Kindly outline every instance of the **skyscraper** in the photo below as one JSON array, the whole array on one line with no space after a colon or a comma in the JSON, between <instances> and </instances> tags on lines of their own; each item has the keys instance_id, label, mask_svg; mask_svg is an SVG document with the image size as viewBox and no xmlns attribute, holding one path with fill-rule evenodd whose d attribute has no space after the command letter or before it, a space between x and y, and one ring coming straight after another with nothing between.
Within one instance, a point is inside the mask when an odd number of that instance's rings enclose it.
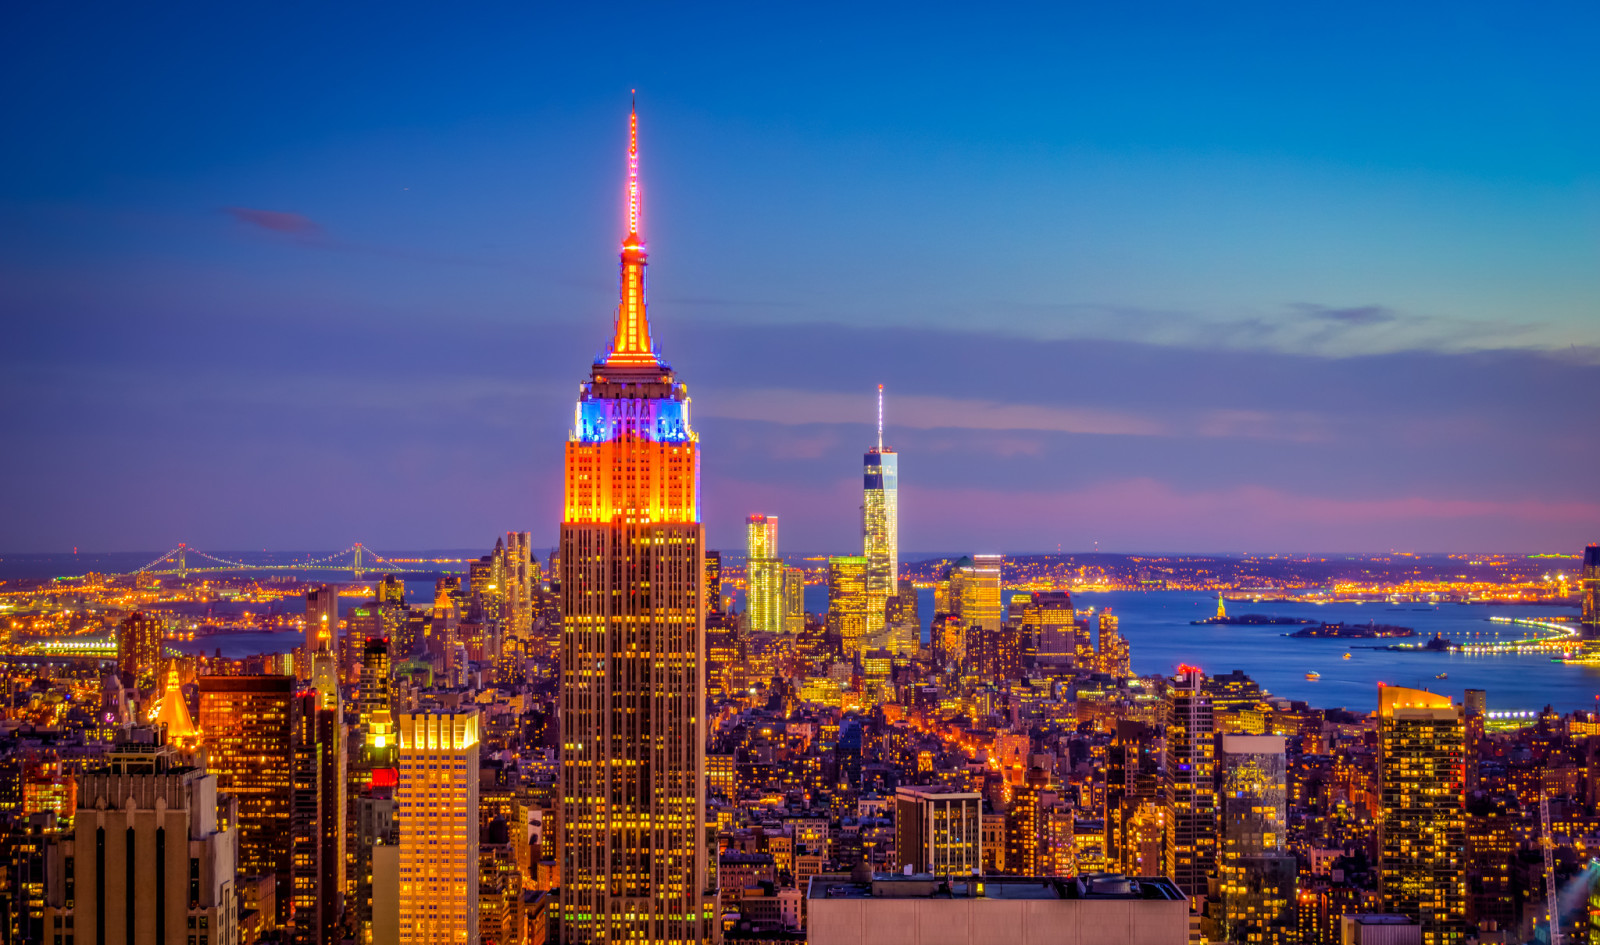
<instances>
[{"instance_id":1,"label":"skyscraper","mask_svg":"<svg viewBox=\"0 0 1600 945\"><path fill-rule=\"evenodd\" d=\"M1046 591L1032 594L1030 601L1023 607L1022 616L1024 631L1036 640L1038 662L1044 666L1071 668L1077 663L1078 632L1073 604L1069 593L1065 591Z\"/></svg>"},{"instance_id":2,"label":"skyscraper","mask_svg":"<svg viewBox=\"0 0 1600 945\"><path fill-rule=\"evenodd\" d=\"M200 681L199 723L207 750L207 768L217 775L217 790L234 795L238 799L239 869L241 876L275 874L277 923L286 924L292 900L292 855L290 837L295 794L295 739L299 710L294 695L294 678L289 676L201 676Z\"/></svg>"},{"instance_id":3,"label":"skyscraper","mask_svg":"<svg viewBox=\"0 0 1600 945\"><path fill-rule=\"evenodd\" d=\"M1379 826L1379 877L1383 911L1414 917L1420 921L1424 945L1449 945L1465 938L1466 874L1463 767L1464 723L1462 709L1447 696L1390 685L1380 690L1379 725L1379 783L1381 811Z\"/></svg>"},{"instance_id":4,"label":"skyscraper","mask_svg":"<svg viewBox=\"0 0 1600 945\"><path fill-rule=\"evenodd\" d=\"M885 604L898 590L898 453L883 446L883 384L878 386L877 444L864 455L864 487L862 511L863 555L867 560L866 587L868 602L866 634L873 637L885 628Z\"/></svg>"},{"instance_id":5,"label":"skyscraper","mask_svg":"<svg viewBox=\"0 0 1600 945\"><path fill-rule=\"evenodd\" d=\"M217 778L202 767L187 765L169 746L119 744L108 753L104 766L83 776L74 837L65 843L76 865L72 881L74 902L68 934L81 942L162 945L194 937L196 924L206 931L208 945L226 945L237 941L235 834L238 826L228 823L230 800L219 795Z\"/></svg>"},{"instance_id":6,"label":"skyscraper","mask_svg":"<svg viewBox=\"0 0 1600 945\"><path fill-rule=\"evenodd\" d=\"M706 601L706 610L708 614L720 614L722 609L722 601L721 556L719 551L707 550L704 554L704 562L705 580L704 593Z\"/></svg>"},{"instance_id":7,"label":"skyscraper","mask_svg":"<svg viewBox=\"0 0 1600 945\"><path fill-rule=\"evenodd\" d=\"M157 616L136 611L119 623L117 628L118 670L132 679L134 685L141 688L149 688L157 685L160 666L162 640L164 629L162 620Z\"/></svg>"},{"instance_id":8,"label":"skyscraper","mask_svg":"<svg viewBox=\"0 0 1600 945\"><path fill-rule=\"evenodd\" d=\"M1180 666L1178 674L1168 680L1165 706L1167 721L1166 776L1167 838L1166 851L1167 873L1191 899L1206 894L1208 875L1214 867L1217 841L1217 798L1215 785L1214 726L1211 700L1204 690L1204 674L1195 666Z\"/></svg>"},{"instance_id":9,"label":"skyscraper","mask_svg":"<svg viewBox=\"0 0 1600 945\"><path fill-rule=\"evenodd\" d=\"M1120 635L1118 617L1106 609L1099 616L1099 634L1096 653L1097 671L1119 678L1131 676L1131 662L1129 648L1125 638Z\"/></svg>"},{"instance_id":10,"label":"skyscraper","mask_svg":"<svg viewBox=\"0 0 1600 945\"><path fill-rule=\"evenodd\" d=\"M783 630L783 606L782 595L784 566L778 552L778 516L754 514L747 518L746 593L747 626L750 630L761 632L779 632Z\"/></svg>"},{"instance_id":11,"label":"skyscraper","mask_svg":"<svg viewBox=\"0 0 1600 945\"><path fill-rule=\"evenodd\" d=\"M827 620L830 633L839 637L842 654L846 660L855 660L861 649L861 641L866 631L868 599L866 579L867 559L862 556L833 556L828 559L828 589L829 607Z\"/></svg>"},{"instance_id":12,"label":"skyscraper","mask_svg":"<svg viewBox=\"0 0 1600 945\"><path fill-rule=\"evenodd\" d=\"M478 943L479 816L478 809L479 730L476 708L399 714L397 724L399 747L399 776L395 796L398 807L399 848L399 942L403 945L434 945L438 943Z\"/></svg>"},{"instance_id":13,"label":"skyscraper","mask_svg":"<svg viewBox=\"0 0 1600 945\"><path fill-rule=\"evenodd\" d=\"M1584 551L1580 573L1581 621L1584 627L1584 635L1589 638L1600 638L1600 544L1589 544Z\"/></svg>"},{"instance_id":14,"label":"skyscraper","mask_svg":"<svg viewBox=\"0 0 1600 945\"><path fill-rule=\"evenodd\" d=\"M645 297L646 256L639 229L637 113L631 114L628 159L628 229L622 245L620 299L611 351L594 363L589 381L583 383L566 449L564 518L559 545L563 647L561 712L564 849L560 898L562 942L597 943L637 939L660 943L700 942L711 938L715 895L705 831L704 722L703 527L700 522L698 441L691 427L687 391L652 347Z\"/></svg>"},{"instance_id":15,"label":"skyscraper","mask_svg":"<svg viewBox=\"0 0 1600 945\"><path fill-rule=\"evenodd\" d=\"M1220 772L1222 825L1214 915L1216 940L1281 945L1298 939L1295 906L1296 859L1285 847L1288 826L1286 741L1283 736L1224 734L1221 738Z\"/></svg>"},{"instance_id":16,"label":"skyscraper","mask_svg":"<svg viewBox=\"0 0 1600 945\"><path fill-rule=\"evenodd\" d=\"M803 569L784 566L782 574L782 626L785 633L798 636L804 629L805 619L804 597L805 581L805 573Z\"/></svg>"},{"instance_id":17,"label":"skyscraper","mask_svg":"<svg viewBox=\"0 0 1600 945\"><path fill-rule=\"evenodd\" d=\"M306 595L305 630L304 643L296 658L296 677L302 680L310 680L312 676L314 655L322 649L337 655L339 615L338 588L329 584L324 584L308 591Z\"/></svg>"},{"instance_id":18,"label":"skyscraper","mask_svg":"<svg viewBox=\"0 0 1600 945\"><path fill-rule=\"evenodd\" d=\"M980 626L990 630L998 629L1003 617L1001 586L1002 555L976 555L962 557L945 569L936 597L937 612L955 614L968 628Z\"/></svg>"}]
</instances>

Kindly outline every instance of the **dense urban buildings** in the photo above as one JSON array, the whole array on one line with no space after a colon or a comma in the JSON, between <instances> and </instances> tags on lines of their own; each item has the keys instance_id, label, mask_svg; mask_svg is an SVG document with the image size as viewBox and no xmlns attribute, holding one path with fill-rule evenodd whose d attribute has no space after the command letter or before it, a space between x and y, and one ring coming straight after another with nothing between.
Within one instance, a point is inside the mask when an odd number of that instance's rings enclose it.
<instances>
[{"instance_id":1,"label":"dense urban buildings","mask_svg":"<svg viewBox=\"0 0 1600 945\"><path fill-rule=\"evenodd\" d=\"M628 161L629 222L621 256L621 293L610 352L596 362L582 390L566 452L565 512L560 539L562 646L561 730L563 859L560 901L562 942L574 943L644 940L663 943L707 941L713 921L705 824L704 550L699 497L699 445L690 423L688 392L654 351L646 309L644 248L639 229L637 113L631 116Z\"/></svg>"},{"instance_id":2,"label":"dense urban buildings","mask_svg":"<svg viewBox=\"0 0 1600 945\"><path fill-rule=\"evenodd\" d=\"M1559 555L1299 555L903 554L899 546L898 453L883 446L881 387L877 443L864 454L860 549L854 547L854 452L840 462L840 547L778 551L777 515L754 514L725 554L704 548L698 441L684 384L656 353L647 316L635 117L629 119L628 213L612 342L582 385L565 451L562 521L492 534L470 552L379 556L358 545L348 567L227 560L209 572L187 545L144 569L0 581L0 940L51 945L424 945L660 942L1118 942L1293 944L1600 942L1600 711L1568 701L1518 706L1522 674L1581 682L1599 661L1600 545ZM1416 687L1377 684L1396 666Z\"/></svg>"}]
</instances>

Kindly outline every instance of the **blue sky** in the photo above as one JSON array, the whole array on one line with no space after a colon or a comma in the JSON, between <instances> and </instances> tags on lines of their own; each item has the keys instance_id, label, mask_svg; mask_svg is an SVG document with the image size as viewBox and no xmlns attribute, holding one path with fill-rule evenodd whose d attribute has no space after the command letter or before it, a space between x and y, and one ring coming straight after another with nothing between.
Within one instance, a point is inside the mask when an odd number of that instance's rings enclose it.
<instances>
[{"instance_id":1,"label":"blue sky","mask_svg":"<svg viewBox=\"0 0 1600 945\"><path fill-rule=\"evenodd\" d=\"M902 451L905 548L1013 550L1567 550L1600 537L1594 392L1600 385L1600 89L1592 64L1598 14L1583 5L1160 5L973 8L922 6L640 8L230 6L13 8L0 31L9 148L0 149L0 272L7 514L0 549L272 548L470 546L511 527L554 537L561 444L575 386L606 337L614 299L626 102L638 87L652 309L658 346L690 385L702 434L704 505L712 545L735 547L747 512L784 515L786 548L842 551L855 545L859 450L869 443L873 385L889 385L890 442Z\"/></svg>"}]
</instances>

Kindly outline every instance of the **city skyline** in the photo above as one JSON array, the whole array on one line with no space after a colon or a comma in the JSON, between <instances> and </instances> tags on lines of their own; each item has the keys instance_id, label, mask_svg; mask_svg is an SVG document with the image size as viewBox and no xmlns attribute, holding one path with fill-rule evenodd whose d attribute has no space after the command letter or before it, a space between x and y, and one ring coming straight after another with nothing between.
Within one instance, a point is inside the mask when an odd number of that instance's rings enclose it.
<instances>
[{"instance_id":1,"label":"city skyline","mask_svg":"<svg viewBox=\"0 0 1600 945\"><path fill-rule=\"evenodd\" d=\"M534 28L514 15L422 38L401 28L390 44L345 41L346 19L305 31L262 25L244 71L219 76L239 106L175 125L162 119L215 56L211 21L65 23L38 9L18 29L33 40L3 67L51 78L21 104L17 128L34 145L0 158L4 310L19 332L6 371L7 439L30 447L31 462L8 466L0 487L26 498L0 537L6 551L199 547L459 547L514 524L550 540L558 517L562 366L591 353L610 287L596 260L616 225L592 210L622 196L603 173L606 119L630 86L652 112L661 193L655 251L675 264L657 292L658 336L696 382L697 422L726 454L704 483L708 541L733 549L744 517L759 508L789 521L788 547L843 551L854 545L853 456L871 429L871 390L888 386L888 431L904 460L901 547L1174 551L1552 550L1593 540L1600 512L1581 475L1600 458L1583 406L1600 376L1591 231L1582 216L1594 101L1568 67L1575 29L1459 9L1439 18L1348 6L1313 39L1303 13L1230 11L1137 22L1120 13L1055 13L1074 56L1008 56L980 41L970 83L939 67L883 71L957 48L937 17L871 53L807 25L782 44L815 42L841 65L832 84L775 69L756 95L710 79L748 61L742 37L772 34L753 21L707 31L640 14L684 48L644 51L625 77L575 60L603 21L556 17L538 29L571 49L536 64L487 36ZM164 70L132 68L125 57L150 46L170 52ZM270 57L291 40L305 68L285 78ZM1221 71L1189 36L1208 36L1234 63ZM976 36L1017 40L999 21L979 21ZM308 110L306 90L325 86L340 93ZM878 13L862 35L905 25ZM1341 68L1352 49L1369 65L1354 75ZM435 41L446 56L399 56ZM352 80L331 63L361 62Z\"/></svg>"}]
</instances>

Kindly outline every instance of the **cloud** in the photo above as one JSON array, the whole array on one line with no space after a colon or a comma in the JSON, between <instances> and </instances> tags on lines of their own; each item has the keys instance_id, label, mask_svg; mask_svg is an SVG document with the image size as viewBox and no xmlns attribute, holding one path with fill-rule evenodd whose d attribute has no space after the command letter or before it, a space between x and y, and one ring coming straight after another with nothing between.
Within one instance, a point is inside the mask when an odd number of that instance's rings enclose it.
<instances>
[{"instance_id":1,"label":"cloud","mask_svg":"<svg viewBox=\"0 0 1600 945\"><path fill-rule=\"evenodd\" d=\"M1087 434L1152 436L1167 433L1167 428L1158 421L1136 415L1095 408L1002 403L993 401L924 395L897 396L893 401L894 425L916 429L959 428L989 430L1027 430ZM871 403L859 395L786 389L764 389L725 393L714 401L714 406L697 408L706 416L789 424L876 422L866 411Z\"/></svg>"},{"instance_id":2,"label":"cloud","mask_svg":"<svg viewBox=\"0 0 1600 945\"><path fill-rule=\"evenodd\" d=\"M1080 549L1099 539L1107 550L1139 551L1184 549L1374 551L1403 546L1419 550L1457 550L1483 542L1473 536L1494 532L1500 547L1538 548L1543 543L1574 545L1582 524L1600 522L1600 502L1529 497L1443 497L1414 492L1378 497L1341 497L1310 494L1276 486L1243 484L1213 489L1184 488L1149 476L1099 482L1071 490L1031 490L928 487L901 483L902 534L905 547L941 547L967 540L974 532L1031 537L1033 547ZM916 515L920 510L942 510L938 519ZM1012 537L1013 549L1026 547Z\"/></svg>"},{"instance_id":3,"label":"cloud","mask_svg":"<svg viewBox=\"0 0 1600 945\"><path fill-rule=\"evenodd\" d=\"M1292 307L1313 318L1351 325L1365 325L1394 322L1400 319L1400 315L1390 308L1379 305L1370 305L1339 308L1307 303L1301 303Z\"/></svg>"},{"instance_id":4,"label":"cloud","mask_svg":"<svg viewBox=\"0 0 1600 945\"><path fill-rule=\"evenodd\" d=\"M321 225L300 214L289 212L275 211L241 207L225 207L224 212L241 222L274 232L304 237L315 236L322 232Z\"/></svg>"},{"instance_id":5,"label":"cloud","mask_svg":"<svg viewBox=\"0 0 1600 945\"><path fill-rule=\"evenodd\" d=\"M1328 439L1329 420L1312 412L1226 409L1194 409L1192 405L1175 404L1163 411L1135 412L1080 405L1009 403L994 400L897 394L892 398L890 422L895 429L1013 431L1117 436L1160 437L1186 436L1288 440L1306 442ZM869 400L861 395L789 389L728 390L696 403L698 416L793 425L828 424L868 424L874 422Z\"/></svg>"}]
</instances>

